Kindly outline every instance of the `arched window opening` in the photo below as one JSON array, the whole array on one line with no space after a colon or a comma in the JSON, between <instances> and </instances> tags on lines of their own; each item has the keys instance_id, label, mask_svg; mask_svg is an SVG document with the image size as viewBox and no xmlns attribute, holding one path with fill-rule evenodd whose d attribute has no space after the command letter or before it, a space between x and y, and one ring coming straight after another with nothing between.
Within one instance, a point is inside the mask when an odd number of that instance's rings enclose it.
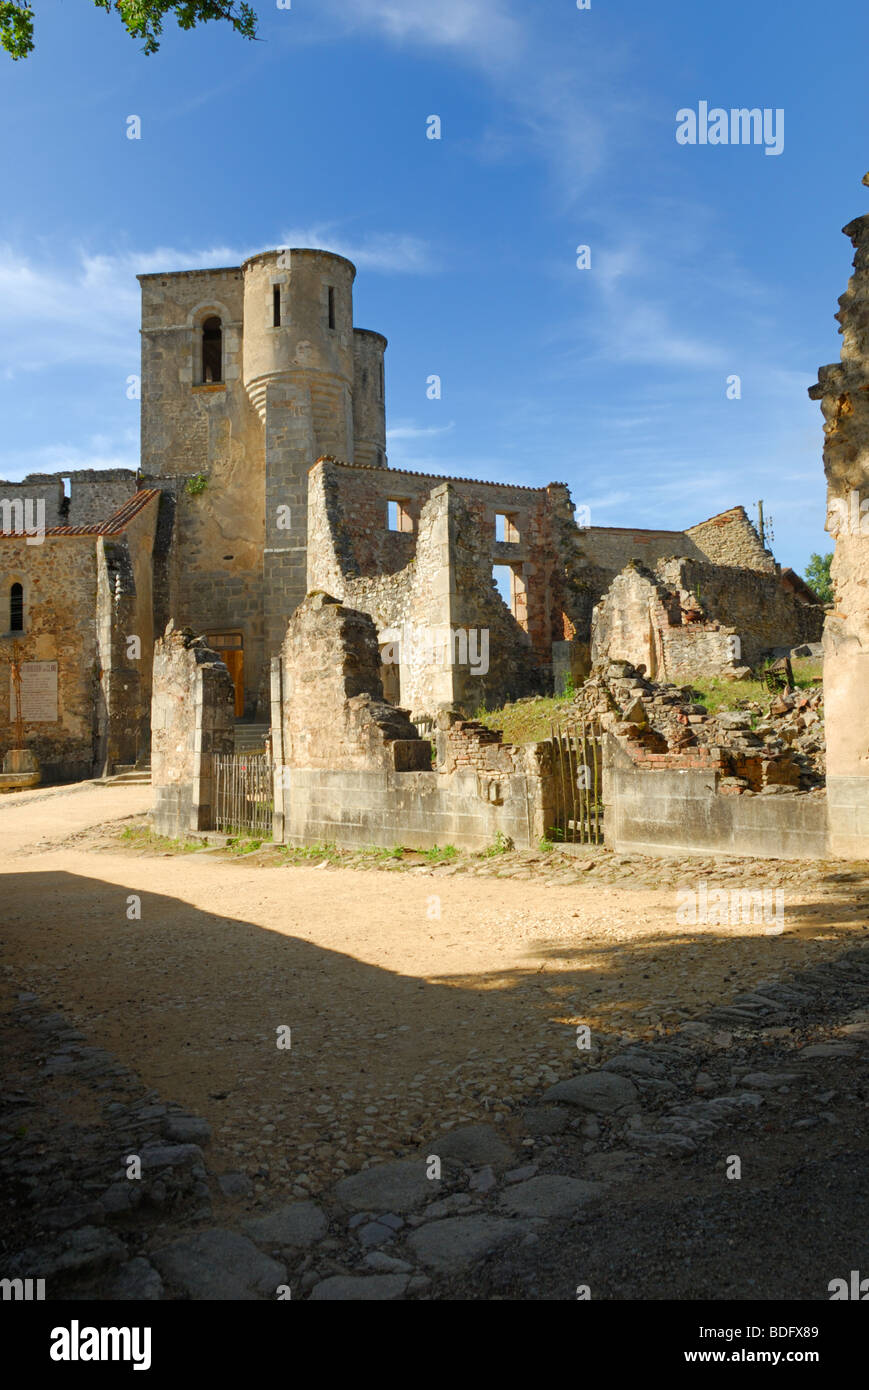
<instances>
[{"instance_id":1,"label":"arched window opening","mask_svg":"<svg viewBox=\"0 0 869 1390\"><path fill-rule=\"evenodd\" d=\"M222 325L219 317L213 316L205 320L202 327L202 380L204 384L222 382Z\"/></svg>"},{"instance_id":2,"label":"arched window opening","mask_svg":"<svg viewBox=\"0 0 869 1390\"><path fill-rule=\"evenodd\" d=\"M14 632L22 632L24 628L24 608L23 587L21 583L16 582L11 585L9 602L10 608L10 614L9 631Z\"/></svg>"}]
</instances>

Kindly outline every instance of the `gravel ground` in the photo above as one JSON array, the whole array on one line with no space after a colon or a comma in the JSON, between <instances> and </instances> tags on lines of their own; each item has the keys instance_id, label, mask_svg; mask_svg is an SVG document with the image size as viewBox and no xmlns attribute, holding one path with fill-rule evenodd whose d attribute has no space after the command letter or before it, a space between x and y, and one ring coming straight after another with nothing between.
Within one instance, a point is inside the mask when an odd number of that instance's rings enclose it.
<instances>
[{"instance_id":1,"label":"gravel ground","mask_svg":"<svg viewBox=\"0 0 869 1390\"><path fill-rule=\"evenodd\" d=\"M108 1102L127 1143L156 1145L183 1133L204 1143L158 1191L147 1236L159 1239L166 1206L185 1230L217 1215L230 1224L285 1203L324 1200L331 1227L316 1260L295 1271L306 1293L327 1280L357 1277L330 1205L335 1181L388 1159L410 1159L444 1133L484 1121L504 1136L521 1187L523 1167L582 1183L630 1179L628 1207L593 1217L603 1225L553 1237L512 1211L489 1216L488 1191L502 1203L505 1166L479 1155L449 1180L440 1219L472 1221L443 1235L485 1253L485 1274L463 1290L461 1269L441 1269L431 1251L396 1257L372 1243L363 1277L399 1280L376 1296L567 1297L583 1276L603 1297L726 1297L727 1212L752 1230L751 1201L763 1201L781 1228L774 1192L782 1185L822 1204L831 1241L846 1233L848 1201L816 1178L828 1158L850 1180L856 1214L866 1194L855 1176L865 1149L858 1133L860 1061L849 1057L844 1092L822 1076L811 1095L837 1091L840 1101L801 1110L780 1126L764 1090L762 1122L748 1105L749 1138L768 1167L726 1187L704 1167L708 1132L697 1136L685 1116L658 1133L660 1101L698 1094L705 1104L735 1085L722 1058L733 1045L736 1069L756 1070L752 1051L772 1052L787 1074L786 1053L840 1024L826 1003L797 1024L766 1003L770 1036L740 1041L758 1005L731 1003L757 987L826 968L865 940L867 865L629 860L595 849L582 857L502 855L434 867L417 856L387 870L351 863L286 866L272 850L256 858L162 852L118 840L118 818L140 816L147 787L38 792L1 806L5 906L3 971L8 1047L26 1087L64 1073L68 1046L103 1049L89 1059L74 1052L62 1105L85 1104L86 1116L63 1110L71 1143L90 1152L93 1188L120 1180L89 1129ZM665 1047L678 1027L719 1010L718 1035L705 1062L701 1035L660 1074L643 1076L643 1104L632 1098L618 1122L569 1109L565 1135L539 1135L524 1112L551 1085L638 1047ZM785 931L773 937L760 925L686 927L676 919L676 888L703 880L718 886L781 886L785 892ZM741 1255L743 1296L818 1297L818 1292L764 1294L771 1272ZM19 1042L50 1010L60 1019L43 1057ZM532 1221L559 1220L557 1191L528 1193ZM708 1213L708 1234L694 1253L678 1232L704 1231L699 1211ZM577 1026L589 1026L591 1051L577 1052ZM277 1029L291 1028L291 1048L276 1046ZM169 1259L165 1274L171 1294L180 1296ZM691 1265L673 1270L676 1247ZM38 1161L29 1194L40 1194ZM40 1135L39 1105L29 1121ZM375 1296L330 1291L312 1296Z\"/></svg>"}]
</instances>

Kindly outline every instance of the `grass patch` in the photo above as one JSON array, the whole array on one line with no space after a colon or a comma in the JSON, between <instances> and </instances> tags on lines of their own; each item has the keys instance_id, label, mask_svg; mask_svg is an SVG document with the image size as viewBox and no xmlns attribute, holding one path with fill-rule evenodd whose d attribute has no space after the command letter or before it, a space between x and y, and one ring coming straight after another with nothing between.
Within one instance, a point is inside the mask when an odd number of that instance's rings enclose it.
<instances>
[{"instance_id":1,"label":"grass patch","mask_svg":"<svg viewBox=\"0 0 869 1390\"><path fill-rule=\"evenodd\" d=\"M404 853L403 847L399 846L389 848L373 846L357 851L357 857L361 860L375 865L386 865L402 860Z\"/></svg>"},{"instance_id":2,"label":"grass patch","mask_svg":"<svg viewBox=\"0 0 869 1390\"><path fill-rule=\"evenodd\" d=\"M302 864L314 860L321 861L326 860L331 863L340 863L343 856L334 843L329 842L311 846L294 847L283 845L279 847L284 856L286 864Z\"/></svg>"},{"instance_id":3,"label":"grass patch","mask_svg":"<svg viewBox=\"0 0 869 1390\"><path fill-rule=\"evenodd\" d=\"M508 705L499 710L489 711L484 708L478 711L475 717L489 728L503 732L504 743L520 744L543 741L551 736L550 721L577 714L572 699L566 696L553 697L541 697L536 700Z\"/></svg>"},{"instance_id":4,"label":"grass patch","mask_svg":"<svg viewBox=\"0 0 869 1390\"><path fill-rule=\"evenodd\" d=\"M203 847L200 841L175 839L157 834L147 826L129 826L122 831L119 839L134 848L149 849L155 852L184 854L195 852Z\"/></svg>"},{"instance_id":5,"label":"grass patch","mask_svg":"<svg viewBox=\"0 0 869 1390\"><path fill-rule=\"evenodd\" d=\"M255 852L265 845L270 848L273 844L272 839L264 840L239 836L230 838L227 843L227 848L232 854L240 856Z\"/></svg>"},{"instance_id":6,"label":"grass patch","mask_svg":"<svg viewBox=\"0 0 869 1390\"><path fill-rule=\"evenodd\" d=\"M749 702L767 704L775 698L762 679L748 679L737 681L729 681L716 677L703 681L692 682L692 690L698 703L702 703L712 715L722 710L736 709ZM808 658L792 660L792 667L796 688L803 690L822 683L823 668L821 662Z\"/></svg>"},{"instance_id":7,"label":"grass patch","mask_svg":"<svg viewBox=\"0 0 869 1390\"><path fill-rule=\"evenodd\" d=\"M519 744L543 741L551 737L551 722L577 716L569 685L564 694L553 697L542 697L531 701L509 704L500 709L488 710L484 705L477 710L475 717L488 728L501 732L506 743ZM769 703L774 697L762 679L748 679L741 681L728 681L718 677L692 683L695 701L705 706L712 715L722 710L741 708L746 702ZM822 683L823 663L810 657L792 660L792 668L797 689L805 689Z\"/></svg>"},{"instance_id":8,"label":"grass patch","mask_svg":"<svg viewBox=\"0 0 869 1390\"><path fill-rule=\"evenodd\" d=\"M434 846L427 850L423 851L424 856L429 862L436 863L448 862L454 859L458 856L458 852L457 847L450 845L443 847Z\"/></svg>"}]
</instances>

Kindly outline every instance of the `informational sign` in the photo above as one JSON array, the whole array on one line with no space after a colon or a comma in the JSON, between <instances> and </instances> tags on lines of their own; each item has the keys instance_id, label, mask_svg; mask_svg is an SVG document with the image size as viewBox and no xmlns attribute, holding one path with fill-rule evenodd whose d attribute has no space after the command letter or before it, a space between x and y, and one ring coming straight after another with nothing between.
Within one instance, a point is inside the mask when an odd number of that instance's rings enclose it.
<instances>
[{"instance_id":1,"label":"informational sign","mask_svg":"<svg viewBox=\"0 0 869 1390\"><path fill-rule=\"evenodd\" d=\"M22 716L25 723L46 722L56 722L58 717L58 663L53 661L25 662L21 664L21 694ZM10 677L10 707L12 721L18 714L14 685Z\"/></svg>"}]
</instances>

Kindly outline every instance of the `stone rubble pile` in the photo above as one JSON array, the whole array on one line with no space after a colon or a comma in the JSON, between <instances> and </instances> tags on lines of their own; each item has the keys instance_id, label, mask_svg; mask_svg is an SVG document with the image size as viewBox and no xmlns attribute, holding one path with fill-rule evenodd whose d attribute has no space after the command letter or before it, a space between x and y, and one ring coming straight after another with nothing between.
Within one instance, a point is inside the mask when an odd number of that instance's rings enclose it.
<instances>
[{"instance_id":1,"label":"stone rubble pile","mask_svg":"<svg viewBox=\"0 0 869 1390\"><path fill-rule=\"evenodd\" d=\"M581 718L633 741L652 753L684 754L693 749L721 750L726 773L720 789L737 793L817 790L825 785L825 735L822 685L805 690L787 688L770 696L769 702L743 701L740 708L710 714L706 706L696 702L692 688L650 682L642 669L623 661L605 661L596 666L573 701Z\"/></svg>"}]
</instances>

